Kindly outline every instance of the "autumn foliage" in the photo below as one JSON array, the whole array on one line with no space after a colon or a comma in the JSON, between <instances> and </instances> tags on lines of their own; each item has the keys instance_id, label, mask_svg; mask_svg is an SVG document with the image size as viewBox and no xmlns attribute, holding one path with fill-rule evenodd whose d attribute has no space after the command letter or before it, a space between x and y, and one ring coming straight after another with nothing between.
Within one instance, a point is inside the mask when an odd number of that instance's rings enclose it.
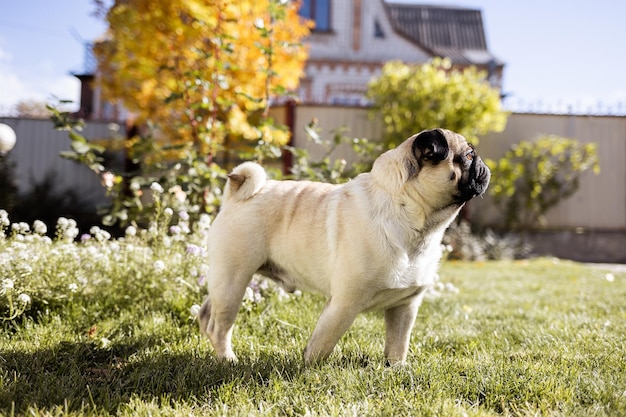
<instances>
[{"instance_id":1,"label":"autumn foliage","mask_svg":"<svg viewBox=\"0 0 626 417\"><path fill-rule=\"evenodd\" d=\"M288 141L288 132L274 125L267 113L270 101L297 87L308 51L299 42L309 32L309 25L297 15L298 3L276 0L116 0L104 15L110 27L105 40L96 46L100 75L99 82L105 99L121 102L141 124L152 123L162 135L161 140L168 143L191 143L211 152L226 141L244 140L282 145Z\"/></svg>"}]
</instances>

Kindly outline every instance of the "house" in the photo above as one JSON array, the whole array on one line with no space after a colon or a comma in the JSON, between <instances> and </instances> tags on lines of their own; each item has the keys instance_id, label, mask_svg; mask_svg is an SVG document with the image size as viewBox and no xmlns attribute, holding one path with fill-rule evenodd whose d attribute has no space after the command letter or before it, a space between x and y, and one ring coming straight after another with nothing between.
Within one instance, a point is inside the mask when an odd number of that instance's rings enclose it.
<instances>
[{"instance_id":1,"label":"house","mask_svg":"<svg viewBox=\"0 0 626 417\"><path fill-rule=\"evenodd\" d=\"M487 71L490 83L500 89L504 64L488 50L481 11L476 9L428 5L385 2L381 0L305 0L300 11L301 15L315 21L316 25L307 41L310 51L299 93L301 100L306 103L320 103L354 105L367 104L364 94L370 79L378 74L386 61L395 60L413 64L424 63L434 57L448 57L456 68L474 66Z\"/></svg>"},{"instance_id":2,"label":"house","mask_svg":"<svg viewBox=\"0 0 626 417\"><path fill-rule=\"evenodd\" d=\"M71 73L81 82L79 108L74 116L89 120L122 122L127 120L129 116L128 111L119 103L112 103L101 98L101 90L96 86L97 64L97 59L94 52L94 44L100 41L93 42L84 42L84 57L83 68L79 71Z\"/></svg>"},{"instance_id":3,"label":"house","mask_svg":"<svg viewBox=\"0 0 626 417\"><path fill-rule=\"evenodd\" d=\"M416 64L424 63L434 57L449 57L456 69L473 65L488 72L490 84L501 87L504 64L488 51L481 10L475 9L417 4L399 4L377 0L303 0L300 15L315 21L316 25L306 42L309 46L310 53L298 94L302 103L346 105L367 105L365 94L368 82L379 73L386 61L395 60ZM107 103L101 100L98 89L94 89L95 58L89 44L86 49L85 70L74 75L81 80L81 103L78 115L87 119L106 120L121 120L128 115L119 104Z\"/></svg>"}]
</instances>

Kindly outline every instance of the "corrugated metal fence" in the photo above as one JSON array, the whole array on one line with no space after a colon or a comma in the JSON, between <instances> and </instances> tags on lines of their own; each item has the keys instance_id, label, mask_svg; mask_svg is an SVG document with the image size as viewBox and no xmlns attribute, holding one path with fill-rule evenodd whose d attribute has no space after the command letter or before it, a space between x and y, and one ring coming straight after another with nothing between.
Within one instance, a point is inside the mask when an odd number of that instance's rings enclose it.
<instances>
[{"instance_id":1,"label":"corrugated metal fence","mask_svg":"<svg viewBox=\"0 0 626 417\"><path fill-rule=\"evenodd\" d=\"M15 163L14 176L18 189L18 193L22 195L29 193L35 185L44 183L45 180L52 178L55 192L60 193L71 191L77 194L85 205L95 207L107 203L104 190L97 175L84 166L72 161L64 159L59 156L60 152L70 150L70 141L66 132L61 132L54 130L53 123L47 120L10 118L0 118L0 122L10 126L15 131L17 139L14 149L8 153L7 157L10 162ZM109 123L99 123L95 122L87 125L82 132L89 140L111 138L117 135L124 135L123 131L115 132Z\"/></svg>"}]
</instances>

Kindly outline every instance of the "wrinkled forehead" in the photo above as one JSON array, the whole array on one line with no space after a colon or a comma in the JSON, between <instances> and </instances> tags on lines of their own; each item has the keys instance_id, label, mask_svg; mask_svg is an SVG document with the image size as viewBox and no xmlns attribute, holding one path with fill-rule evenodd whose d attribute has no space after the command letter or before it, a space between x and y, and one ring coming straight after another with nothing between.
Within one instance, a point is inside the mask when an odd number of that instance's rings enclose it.
<instances>
[{"instance_id":1,"label":"wrinkled forehead","mask_svg":"<svg viewBox=\"0 0 626 417\"><path fill-rule=\"evenodd\" d=\"M461 135L452 131L444 129L440 129L443 133L447 140L449 148L453 153L458 153L463 152L468 148L468 143L466 139Z\"/></svg>"}]
</instances>

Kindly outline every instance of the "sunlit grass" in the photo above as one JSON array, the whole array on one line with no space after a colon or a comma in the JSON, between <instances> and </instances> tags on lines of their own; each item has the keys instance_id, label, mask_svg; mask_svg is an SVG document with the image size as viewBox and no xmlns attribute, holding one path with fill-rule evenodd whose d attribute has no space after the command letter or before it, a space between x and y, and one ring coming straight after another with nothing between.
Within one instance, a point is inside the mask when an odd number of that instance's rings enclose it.
<instances>
[{"instance_id":1,"label":"sunlit grass","mask_svg":"<svg viewBox=\"0 0 626 417\"><path fill-rule=\"evenodd\" d=\"M361 314L326 364L304 368L301 354L325 301L316 295L286 296L272 288L260 288L256 302L248 299L237 320L233 345L241 360L234 364L215 361L209 343L201 338L189 309L203 299L202 276L206 267L202 253L202 229L160 240L136 231L119 240L98 239L96 230L80 244L63 238L47 239L31 231L0 240L0 279L5 280L0 300L4 320L0 328L0 415L18 415L419 415L483 416L498 415L626 415L626 275L554 259L480 263L446 262L440 276L449 287L423 304L415 327L408 361L404 366L386 367L383 356L383 322L381 314ZM8 320L8 291L15 297L26 293L31 300L15 318Z\"/></svg>"}]
</instances>

